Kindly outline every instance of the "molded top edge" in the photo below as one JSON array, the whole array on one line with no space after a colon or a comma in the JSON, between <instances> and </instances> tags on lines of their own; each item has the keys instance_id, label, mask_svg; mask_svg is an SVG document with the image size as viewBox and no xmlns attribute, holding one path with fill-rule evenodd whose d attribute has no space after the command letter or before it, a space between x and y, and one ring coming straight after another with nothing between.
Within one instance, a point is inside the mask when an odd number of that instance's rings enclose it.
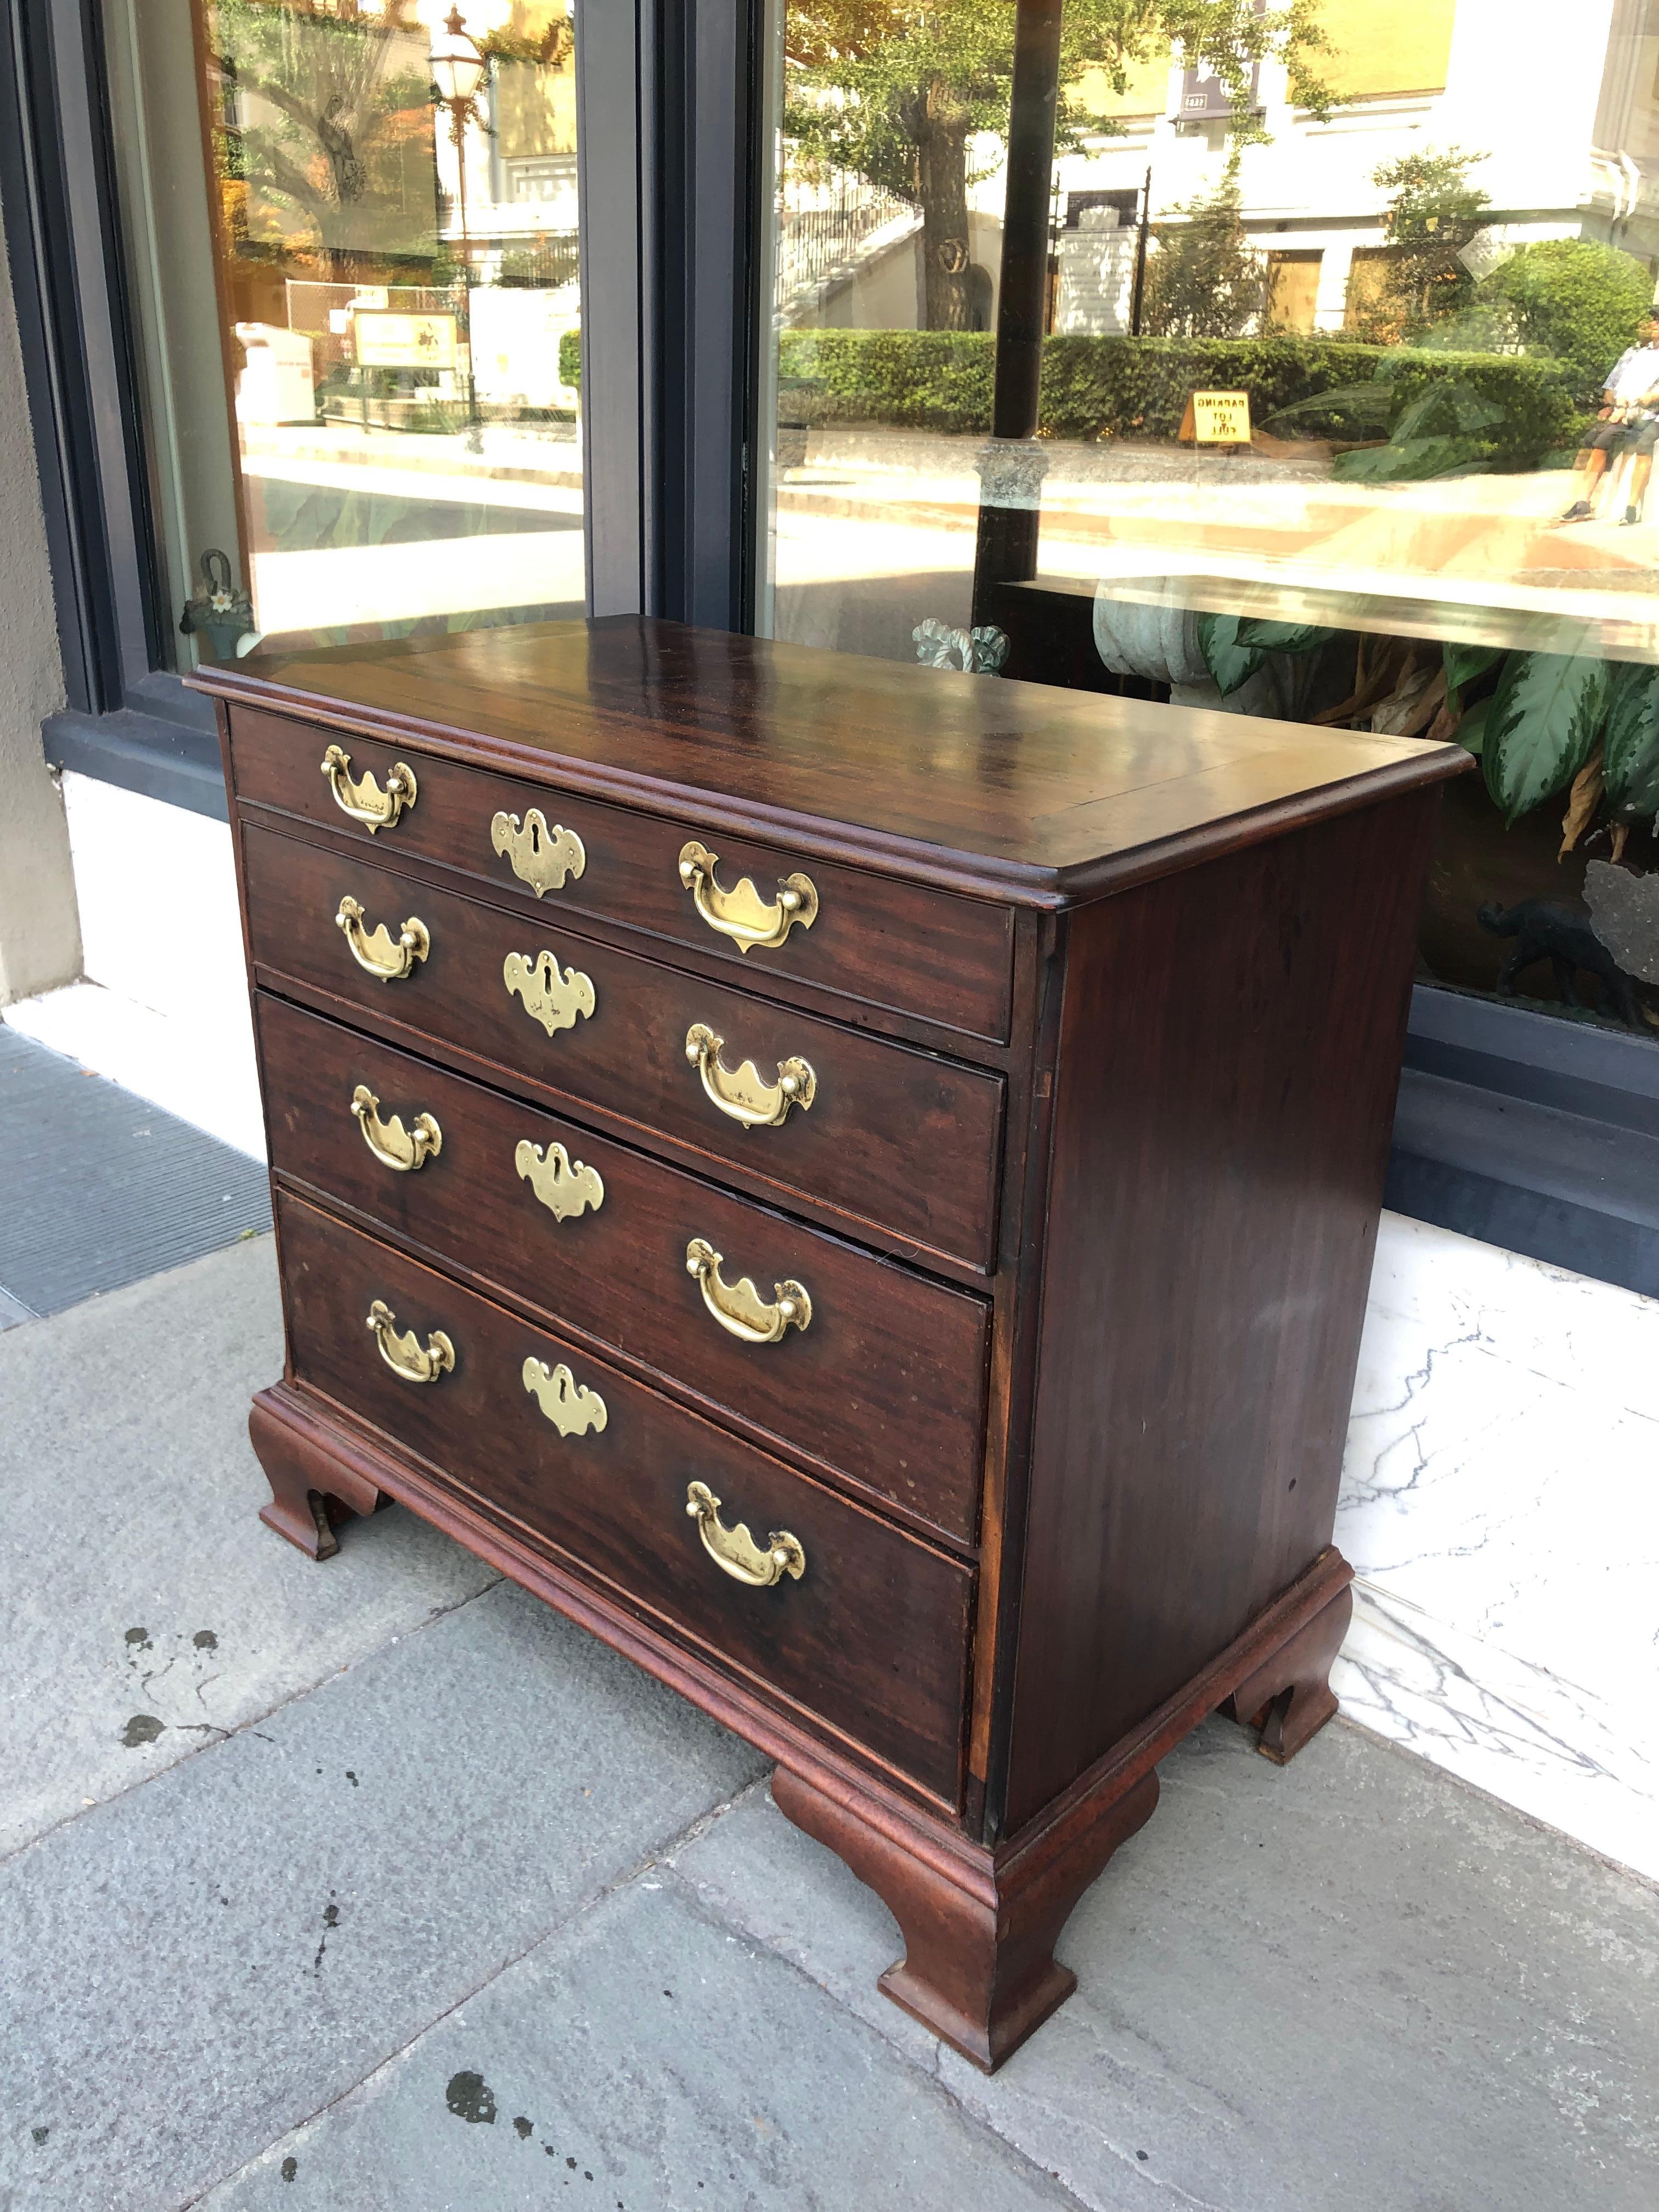
<instances>
[{"instance_id":1,"label":"molded top edge","mask_svg":"<svg viewBox=\"0 0 1659 2212\"><path fill-rule=\"evenodd\" d=\"M243 662L205 666L186 682L221 698L385 739L567 790L1018 905L1065 907L1298 825L1444 779L1473 765L1460 746L1320 728L927 669L623 615L594 621L512 626L356 647L257 651Z\"/></svg>"}]
</instances>

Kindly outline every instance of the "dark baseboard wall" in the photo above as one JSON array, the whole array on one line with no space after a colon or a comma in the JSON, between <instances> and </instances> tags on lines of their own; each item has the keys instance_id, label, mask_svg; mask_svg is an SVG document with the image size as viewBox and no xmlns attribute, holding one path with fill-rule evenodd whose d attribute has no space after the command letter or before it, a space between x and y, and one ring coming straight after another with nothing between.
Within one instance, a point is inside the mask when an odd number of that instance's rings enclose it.
<instances>
[{"instance_id":1,"label":"dark baseboard wall","mask_svg":"<svg viewBox=\"0 0 1659 2212\"><path fill-rule=\"evenodd\" d=\"M1659 1041L1440 988L1416 989L1384 1202L1395 1212L1649 1296L1659 1296Z\"/></svg>"}]
</instances>

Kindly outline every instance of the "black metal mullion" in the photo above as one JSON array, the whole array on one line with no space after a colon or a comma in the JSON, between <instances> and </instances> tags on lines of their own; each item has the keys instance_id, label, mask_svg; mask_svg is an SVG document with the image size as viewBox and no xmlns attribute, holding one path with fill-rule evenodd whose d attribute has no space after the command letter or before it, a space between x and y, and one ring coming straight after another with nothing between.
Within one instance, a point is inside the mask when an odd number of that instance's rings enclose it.
<instances>
[{"instance_id":1,"label":"black metal mullion","mask_svg":"<svg viewBox=\"0 0 1659 2212\"><path fill-rule=\"evenodd\" d=\"M96 713L118 689L118 669L111 653L112 585L103 536L84 389L75 372L80 350L70 314L74 301L63 278L71 252L64 216L61 170L53 112L53 78L48 26L38 0L7 0L0 42L0 202L35 444L65 684L73 705Z\"/></svg>"},{"instance_id":2,"label":"black metal mullion","mask_svg":"<svg viewBox=\"0 0 1659 2212\"><path fill-rule=\"evenodd\" d=\"M756 12L750 0L660 0L655 41L658 263L657 379L659 491L654 541L660 610L683 620L720 629L740 627L746 612L748 453L752 411L750 273L754 265L755 89L757 47Z\"/></svg>"},{"instance_id":3,"label":"black metal mullion","mask_svg":"<svg viewBox=\"0 0 1659 2212\"><path fill-rule=\"evenodd\" d=\"M652 610L654 600L649 548L654 528L655 468L651 425L655 410L652 362L653 280L650 206L655 155L653 129L655 0L582 0L577 36L578 158L582 348L582 439L588 611L596 616Z\"/></svg>"}]
</instances>

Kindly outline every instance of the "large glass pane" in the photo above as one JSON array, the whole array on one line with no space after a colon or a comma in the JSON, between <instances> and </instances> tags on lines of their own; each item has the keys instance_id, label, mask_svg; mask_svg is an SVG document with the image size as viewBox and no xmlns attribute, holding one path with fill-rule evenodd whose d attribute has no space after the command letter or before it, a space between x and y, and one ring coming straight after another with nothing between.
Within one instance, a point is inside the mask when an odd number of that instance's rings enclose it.
<instances>
[{"instance_id":1,"label":"large glass pane","mask_svg":"<svg viewBox=\"0 0 1659 2212\"><path fill-rule=\"evenodd\" d=\"M765 622L776 635L862 653L912 658L911 629L925 618L960 625L969 620L980 485L975 463L989 416L989 367L1000 271L1014 11L1006 0L959 0L936 9L865 3L865 0L788 0L775 23L774 348L773 469L767 521Z\"/></svg>"},{"instance_id":2,"label":"large glass pane","mask_svg":"<svg viewBox=\"0 0 1659 2212\"><path fill-rule=\"evenodd\" d=\"M1481 765L1448 792L1423 940L1424 977L1654 1039L1659 1018L1659 511L1650 489L1659 428L1659 9L1606 0L1563 22L1551 0L1216 0L1216 4L1067 0L1048 91L1059 112L1051 160L1040 84L1009 96L1014 26L1044 11L999 0L779 0L777 27L774 467L763 536L774 591L760 613L777 635L902 657L940 649L922 618L1006 635L1007 672L1170 703L1463 743ZM1041 399L1008 451L1009 360L981 323L1042 264ZM994 258L992 222L1023 159L1047 165L1047 232L1008 223L1010 260ZM932 279L928 252L953 223L975 246L954 291ZM1036 532L981 531L978 579L970 586L975 526L1020 506L1041 515ZM997 662L963 637L951 659Z\"/></svg>"},{"instance_id":3,"label":"large glass pane","mask_svg":"<svg viewBox=\"0 0 1659 2212\"><path fill-rule=\"evenodd\" d=\"M154 504L173 609L191 603L179 661L263 634L340 641L580 613L584 591L573 0L472 0L465 9L422 0L109 0L104 9L125 235L139 335Z\"/></svg>"}]
</instances>

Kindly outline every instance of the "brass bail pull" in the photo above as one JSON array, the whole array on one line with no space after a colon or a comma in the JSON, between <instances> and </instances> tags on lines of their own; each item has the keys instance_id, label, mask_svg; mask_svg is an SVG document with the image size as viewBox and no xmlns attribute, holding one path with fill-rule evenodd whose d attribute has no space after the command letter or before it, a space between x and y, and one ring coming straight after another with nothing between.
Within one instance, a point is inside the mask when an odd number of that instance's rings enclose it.
<instances>
[{"instance_id":1,"label":"brass bail pull","mask_svg":"<svg viewBox=\"0 0 1659 2212\"><path fill-rule=\"evenodd\" d=\"M812 1321L812 1302L804 1286L792 1279L775 1284L775 1302L763 1302L752 1280L745 1276L729 1285L720 1277L722 1257L704 1237L694 1237L686 1247L686 1268L698 1283L706 1307L720 1328L739 1340L752 1345L776 1343L792 1326L804 1332Z\"/></svg>"},{"instance_id":2,"label":"brass bail pull","mask_svg":"<svg viewBox=\"0 0 1659 2212\"><path fill-rule=\"evenodd\" d=\"M383 1122L379 1115L379 1100L364 1084L355 1088L349 1109L361 1127L367 1147L380 1164L399 1173L418 1170L428 1158L438 1156L442 1146L441 1129L434 1116L422 1111L415 1117L411 1128L406 1130L401 1118L395 1115Z\"/></svg>"},{"instance_id":3,"label":"brass bail pull","mask_svg":"<svg viewBox=\"0 0 1659 2212\"><path fill-rule=\"evenodd\" d=\"M414 1383L432 1383L454 1370L456 1357L453 1343L443 1331L433 1331L423 1348L413 1332L398 1332L393 1312L378 1297L372 1304L365 1322L374 1336L381 1358L398 1378Z\"/></svg>"},{"instance_id":4,"label":"brass bail pull","mask_svg":"<svg viewBox=\"0 0 1659 2212\"><path fill-rule=\"evenodd\" d=\"M729 1530L719 1521L720 1501L702 1481L693 1481L688 1486L686 1514L696 1521L705 1550L724 1572L750 1587L766 1588L775 1584L786 1574L799 1582L805 1570L805 1556L800 1542L788 1531L772 1531L765 1548L756 1545L746 1525L740 1522Z\"/></svg>"},{"instance_id":5,"label":"brass bail pull","mask_svg":"<svg viewBox=\"0 0 1659 2212\"><path fill-rule=\"evenodd\" d=\"M739 951L781 946L793 927L811 928L818 913L818 894L810 878L798 872L779 879L776 900L764 901L750 878L744 876L730 890L720 887L714 875L719 856L695 839L681 848L678 869L683 886L690 892L698 915L710 927L736 944Z\"/></svg>"},{"instance_id":6,"label":"brass bail pull","mask_svg":"<svg viewBox=\"0 0 1659 2212\"><path fill-rule=\"evenodd\" d=\"M381 828L395 825L404 808L412 809L417 799L417 781L411 768L399 760L390 771L384 791L378 787L371 772L354 781L349 774L350 757L337 744L328 745L319 766L339 809L373 836Z\"/></svg>"},{"instance_id":7,"label":"brass bail pull","mask_svg":"<svg viewBox=\"0 0 1659 2212\"><path fill-rule=\"evenodd\" d=\"M797 1055L777 1063L777 1081L769 1085L751 1061L745 1061L734 1072L725 1067L720 1057L725 1040L703 1024L696 1024L688 1030L685 1047L687 1060L696 1069L706 1096L722 1114L745 1127L781 1126L794 1105L805 1111L811 1106L816 1092L816 1076L809 1063Z\"/></svg>"},{"instance_id":8,"label":"brass bail pull","mask_svg":"<svg viewBox=\"0 0 1659 2212\"><path fill-rule=\"evenodd\" d=\"M426 961L430 949L429 933L418 918L410 917L403 923L398 937L394 942L386 924L380 924L371 932L366 929L364 908L349 895L342 899L335 919L357 964L378 980L386 981L410 977L416 963Z\"/></svg>"}]
</instances>

